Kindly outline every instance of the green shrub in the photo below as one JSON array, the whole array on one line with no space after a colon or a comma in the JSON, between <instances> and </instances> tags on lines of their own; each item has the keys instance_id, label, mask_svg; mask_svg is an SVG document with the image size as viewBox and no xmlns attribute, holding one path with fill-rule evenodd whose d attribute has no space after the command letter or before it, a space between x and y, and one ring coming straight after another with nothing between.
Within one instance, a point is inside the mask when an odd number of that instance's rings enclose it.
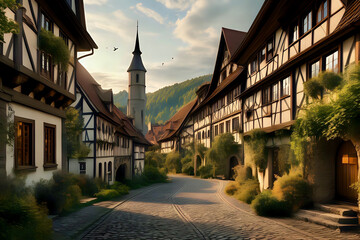
<instances>
[{"instance_id":1,"label":"green shrub","mask_svg":"<svg viewBox=\"0 0 360 240\"><path fill-rule=\"evenodd\" d=\"M225 188L225 192L229 195L231 196L235 195L237 191L240 187L239 183L237 182L229 182Z\"/></svg>"},{"instance_id":2,"label":"green shrub","mask_svg":"<svg viewBox=\"0 0 360 240\"><path fill-rule=\"evenodd\" d=\"M205 166L201 166L198 171L201 178L212 178L213 176L213 166L210 164L206 164Z\"/></svg>"},{"instance_id":3,"label":"green shrub","mask_svg":"<svg viewBox=\"0 0 360 240\"><path fill-rule=\"evenodd\" d=\"M278 216L290 216L291 214L291 208L287 202L285 201L278 200L276 197L272 196L272 195L271 191L267 190L265 191L264 191L255 198L252 202L251 206L255 211L257 215L264 216L269 216L273 217Z\"/></svg>"},{"instance_id":4,"label":"green shrub","mask_svg":"<svg viewBox=\"0 0 360 240\"><path fill-rule=\"evenodd\" d=\"M252 179L252 169L250 167L242 166L244 165L239 165L234 168L235 174L235 181L239 183L241 183L248 179Z\"/></svg>"},{"instance_id":5,"label":"green shrub","mask_svg":"<svg viewBox=\"0 0 360 240\"><path fill-rule=\"evenodd\" d=\"M81 190L77 183L76 177L72 174L64 173L64 172L54 172L52 180L42 180L38 182L35 186L34 190L36 201L40 204L45 204L48 209L50 214L60 214L70 210L77 205L80 204Z\"/></svg>"},{"instance_id":6,"label":"green shrub","mask_svg":"<svg viewBox=\"0 0 360 240\"><path fill-rule=\"evenodd\" d=\"M144 171L142 175L143 179L144 177L147 178L143 180L147 180L150 183L155 183L164 182L168 179L167 178L166 174L160 172L158 168L149 166L145 166Z\"/></svg>"},{"instance_id":7,"label":"green shrub","mask_svg":"<svg viewBox=\"0 0 360 240\"><path fill-rule=\"evenodd\" d=\"M120 182L115 182L114 184L110 186L110 189L112 189L116 190L119 194L124 195L128 194L129 192L129 187L126 185L125 185Z\"/></svg>"},{"instance_id":8,"label":"green shrub","mask_svg":"<svg viewBox=\"0 0 360 240\"><path fill-rule=\"evenodd\" d=\"M0 179L0 239L21 239L40 240L51 239L52 235L52 221L48 217L46 208L37 205L36 201L29 189L25 187L25 183L18 179L13 179L5 178L7 179ZM23 193L19 191L24 190Z\"/></svg>"},{"instance_id":9,"label":"green shrub","mask_svg":"<svg viewBox=\"0 0 360 240\"><path fill-rule=\"evenodd\" d=\"M170 172L177 173L181 173L181 167L182 169L181 163L180 154L176 152L171 152L166 156L166 160L165 165Z\"/></svg>"},{"instance_id":10,"label":"green shrub","mask_svg":"<svg viewBox=\"0 0 360 240\"><path fill-rule=\"evenodd\" d=\"M311 79L310 79L304 83L304 88L305 94L309 96L314 99L319 99L321 96L324 90L324 88L320 82L318 78L313 78Z\"/></svg>"},{"instance_id":11,"label":"green shrub","mask_svg":"<svg viewBox=\"0 0 360 240\"><path fill-rule=\"evenodd\" d=\"M332 72L328 72L324 71L326 72L321 72L318 77L320 82L323 87L331 91L333 90L341 84L342 80L341 76L340 76L337 74Z\"/></svg>"},{"instance_id":12,"label":"green shrub","mask_svg":"<svg viewBox=\"0 0 360 240\"><path fill-rule=\"evenodd\" d=\"M74 175L74 178L75 182L80 188L83 196L86 196L93 197L95 193L99 192L100 189L105 188L105 186L101 186L101 184L97 182L100 181L89 177L86 175Z\"/></svg>"},{"instance_id":13,"label":"green shrub","mask_svg":"<svg viewBox=\"0 0 360 240\"><path fill-rule=\"evenodd\" d=\"M310 184L300 175L289 172L291 173L278 178L274 183L273 191L273 195L279 199L287 202L292 207L292 211L297 211L299 208L310 205L312 202L312 190Z\"/></svg>"},{"instance_id":14,"label":"green shrub","mask_svg":"<svg viewBox=\"0 0 360 240\"><path fill-rule=\"evenodd\" d=\"M185 154L185 157L181 159L182 169L182 173L184 173L188 175L194 175L194 169L193 156L191 154L187 154L186 156Z\"/></svg>"},{"instance_id":15,"label":"green shrub","mask_svg":"<svg viewBox=\"0 0 360 240\"><path fill-rule=\"evenodd\" d=\"M102 190L94 195L100 200L107 200L117 197L121 196L121 195L117 190L113 189L102 189Z\"/></svg>"},{"instance_id":16,"label":"green shrub","mask_svg":"<svg viewBox=\"0 0 360 240\"><path fill-rule=\"evenodd\" d=\"M239 184L239 187L237 191L236 192L235 197L239 200L247 203L250 204L260 192L259 186L259 182L257 180L253 179L247 179L249 180L245 180L242 184Z\"/></svg>"},{"instance_id":17,"label":"green shrub","mask_svg":"<svg viewBox=\"0 0 360 240\"><path fill-rule=\"evenodd\" d=\"M268 134L260 129L256 129L251 131L249 136L247 136L244 139L250 148L251 152L251 160L255 165L262 172L266 170L268 160L267 158L268 154L268 150L266 146L268 139Z\"/></svg>"}]
</instances>

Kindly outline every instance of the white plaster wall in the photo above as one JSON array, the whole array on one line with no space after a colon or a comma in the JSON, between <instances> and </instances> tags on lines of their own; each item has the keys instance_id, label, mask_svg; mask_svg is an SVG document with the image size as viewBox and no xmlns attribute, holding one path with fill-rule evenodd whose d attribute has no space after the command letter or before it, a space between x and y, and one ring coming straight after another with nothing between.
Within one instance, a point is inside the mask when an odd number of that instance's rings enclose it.
<instances>
[{"instance_id":1,"label":"white plaster wall","mask_svg":"<svg viewBox=\"0 0 360 240\"><path fill-rule=\"evenodd\" d=\"M56 126L56 156L57 170L60 170L62 165L61 163L62 159L62 129L61 118L45 113L24 106L14 103L8 104L14 112L14 116L29 119L35 121L35 159L35 166L37 167L36 171L26 173L26 185L30 185L34 182L36 182L43 178L44 179L50 179L52 175L55 170L44 170L43 166L44 162L44 123L52 124ZM14 165L15 165L14 152L14 147L8 146L7 145L6 167L6 171L8 175L13 175Z\"/></svg>"},{"instance_id":2,"label":"white plaster wall","mask_svg":"<svg viewBox=\"0 0 360 240\"><path fill-rule=\"evenodd\" d=\"M96 177L99 177L99 168L98 170L99 163L102 163L102 178L104 181L104 164L106 164L106 171L107 175L109 173L108 168L108 163L111 162L112 162L112 178L110 182L109 183L108 180L108 175L106 178L106 183L107 181L110 185L111 184L114 182L115 177L114 164L114 157L98 157L96 160Z\"/></svg>"},{"instance_id":3,"label":"white plaster wall","mask_svg":"<svg viewBox=\"0 0 360 240\"><path fill-rule=\"evenodd\" d=\"M80 159L82 160L74 159L70 159L69 162L69 172L72 173L76 174L80 174L80 162L86 162L86 175L90 177L93 177L93 168L94 170L93 162L93 158L88 158L86 159Z\"/></svg>"}]
</instances>

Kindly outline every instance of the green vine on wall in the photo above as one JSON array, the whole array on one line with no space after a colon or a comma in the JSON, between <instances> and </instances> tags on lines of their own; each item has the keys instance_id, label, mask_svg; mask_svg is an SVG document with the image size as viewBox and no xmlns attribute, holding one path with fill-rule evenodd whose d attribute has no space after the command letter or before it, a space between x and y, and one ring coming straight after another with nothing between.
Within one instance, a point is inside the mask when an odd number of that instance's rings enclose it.
<instances>
[{"instance_id":1,"label":"green vine on wall","mask_svg":"<svg viewBox=\"0 0 360 240\"><path fill-rule=\"evenodd\" d=\"M59 67L60 65L62 71L66 71L67 70L70 58L70 52L67 45L66 45L64 41L61 37L57 37L50 31L48 31L42 28L39 37L39 49L44 51L52 56L53 59L55 64L59 64Z\"/></svg>"},{"instance_id":2,"label":"green vine on wall","mask_svg":"<svg viewBox=\"0 0 360 240\"><path fill-rule=\"evenodd\" d=\"M4 40L4 34L7 33L11 33L16 34L19 32L19 28L18 24L14 21L8 18L5 14L5 9L8 8L9 8L15 11L21 6L15 2L17 1L15 0L1 0L0 3L0 43L6 42Z\"/></svg>"},{"instance_id":3,"label":"green vine on wall","mask_svg":"<svg viewBox=\"0 0 360 240\"><path fill-rule=\"evenodd\" d=\"M4 143L12 147L14 146L15 137L16 127L14 121L14 111L9 106L9 112L5 119L4 119L0 121L0 136L1 142L6 142Z\"/></svg>"},{"instance_id":4,"label":"green vine on wall","mask_svg":"<svg viewBox=\"0 0 360 240\"><path fill-rule=\"evenodd\" d=\"M268 158L267 160L267 158L268 150L266 146L268 139L268 134L263 131L259 129L255 129L250 132L250 135L244 137L244 141L247 143L251 150L252 156L252 160L256 167L258 167L260 172L264 172L267 167Z\"/></svg>"}]
</instances>

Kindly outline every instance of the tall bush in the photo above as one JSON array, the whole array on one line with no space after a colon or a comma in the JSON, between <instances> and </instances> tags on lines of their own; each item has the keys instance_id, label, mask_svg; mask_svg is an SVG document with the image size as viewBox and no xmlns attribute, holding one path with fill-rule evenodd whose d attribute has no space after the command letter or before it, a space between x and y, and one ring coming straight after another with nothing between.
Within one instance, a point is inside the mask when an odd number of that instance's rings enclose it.
<instances>
[{"instance_id":1,"label":"tall bush","mask_svg":"<svg viewBox=\"0 0 360 240\"><path fill-rule=\"evenodd\" d=\"M237 144L234 140L234 139L233 135L229 133L225 133L215 137L214 141L211 148L206 151L206 158L210 161L214 168L214 174L225 175L227 161L230 156L238 154L240 149L240 145Z\"/></svg>"},{"instance_id":2,"label":"tall bush","mask_svg":"<svg viewBox=\"0 0 360 240\"><path fill-rule=\"evenodd\" d=\"M47 216L46 208L38 205L29 188L26 189L24 181L18 179L6 178L2 178L0 182L0 239L21 239L40 240L51 239L52 235L52 221Z\"/></svg>"},{"instance_id":3,"label":"tall bush","mask_svg":"<svg viewBox=\"0 0 360 240\"><path fill-rule=\"evenodd\" d=\"M266 146L268 139L268 135L260 129L256 129L256 130L251 131L249 136L248 136L244 139L249 146L251 151L251 158L256 167L258 167L260 172L264 172L267 166L267 158L268 150Z\"/></svg>"},{"instance_id":4,"label":"tall bush","mask_svg":"<svg viewBox=\"0 0 360 240\"><path fill-rule=\"evenodd\" d=\"M181 167L182 169L181 162L181 157L179 153L177 152L171 152L166 156L166 160L165 165L169 171L169 172L180 173L181 173Z\"/></svg>"}]
</instances>

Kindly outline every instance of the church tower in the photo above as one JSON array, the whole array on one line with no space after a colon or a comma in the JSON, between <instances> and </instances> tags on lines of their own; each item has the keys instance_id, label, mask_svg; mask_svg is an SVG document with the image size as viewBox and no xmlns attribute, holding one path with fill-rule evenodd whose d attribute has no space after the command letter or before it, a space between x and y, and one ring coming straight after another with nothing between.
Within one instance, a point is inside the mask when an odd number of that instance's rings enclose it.
<instances>
[{"instance_id":1,"label":"church tower","mask_svg":"<svg viewBox=\"0 0 360 240\"><path fill-rule=\"evenodd\" d=\"M129 74L129 81L127 113L128 116L134 118L135 126L140 131L145 135L145 114L146 100L145 89L146 87L145 82L145 78L146 70L143 64L141 56L142 52L140 51L140 47L138 33L138 25L137 30L135 48L133 52L132 51L133 57L130 66L127 71Z\"/></svg>"}]
</instances>

